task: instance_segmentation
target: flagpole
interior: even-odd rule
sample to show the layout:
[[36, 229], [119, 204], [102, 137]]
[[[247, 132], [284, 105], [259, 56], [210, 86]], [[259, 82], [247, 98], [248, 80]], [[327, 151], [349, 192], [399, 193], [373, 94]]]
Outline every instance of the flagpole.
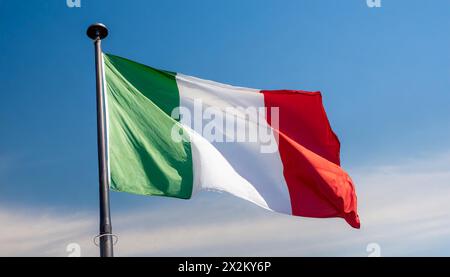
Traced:
[[103, 94], [103, 70], [101, 40], [107, 37], [108, 33], [106, 26], [100, 23], [97, 23], [90, 26], [87, 31], [87, 36], [94, 41], [95, 49], [96, 82], [97, 121], [97, 133], [98, 155], [99, 181], [100, 218], [100, 232], [98, 236], [100, 243], [100, 257], [113, 257], [113, 244], [109, 197], [109, 182], [106, 147], [105, 104]]

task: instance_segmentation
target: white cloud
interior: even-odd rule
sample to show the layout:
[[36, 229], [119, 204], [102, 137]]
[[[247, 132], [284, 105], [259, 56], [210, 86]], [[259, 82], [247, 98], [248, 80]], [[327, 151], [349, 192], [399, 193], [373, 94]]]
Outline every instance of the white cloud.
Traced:
[[[450, 153], [397, 165], [380, 166], [375, 168], [356, 168], [351, 170], [357, 189], [362, 229], [354, 230], [341, 219], [311, 219], [291, 217], [267, 212], [246, 202], [224, 194], [206, 193], [192, 200], [167, 200], [161, 205], [153, 205], [134, 211], [113, 211], [114, 232], [120, 237], [116, 250], [116, 255], [123, 256], [143, 255], [186, 256], [192, 255], [201, 256], [217, 255], [236, 256], [365, 256], [367, 243], [376, 242], [381, 246], [381, 254], [386, 256], [405, 255], [449, 255], [450, 237]], [[0, 256], [67, 256], [65, 249], [68, 243], [76, 242], [82, 246], [82, 256], [96, 256], [98, 251], [91, 241], [97, 230], [97, 214], [92, 212], [77, 214], [60, 212], [0, 207]]]
[[84, 214], [73, 215], [69, 214], [60, 214], [53, 211], [28, 211], [2, 207], [0, 210], [0, 220], [1, 224], [0, 233], [0, 256], [60, 256], [65, 254], [65, 245], [72, 240], [85, 243], [86, 239], [89, 239], [89, 233], [95, 225], [94, 217]]

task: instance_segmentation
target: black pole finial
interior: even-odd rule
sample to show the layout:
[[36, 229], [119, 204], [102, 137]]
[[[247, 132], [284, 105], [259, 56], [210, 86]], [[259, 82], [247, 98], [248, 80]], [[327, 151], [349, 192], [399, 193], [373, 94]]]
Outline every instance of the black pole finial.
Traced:
[[106, 38], [108, 35], [108, 30], [106, 26], [104, 24], [100, 23], [96, 23], [91, 25], [90, 25], [87, 30], [87, 36], [93, 40], [100, 39], [100, 40]]

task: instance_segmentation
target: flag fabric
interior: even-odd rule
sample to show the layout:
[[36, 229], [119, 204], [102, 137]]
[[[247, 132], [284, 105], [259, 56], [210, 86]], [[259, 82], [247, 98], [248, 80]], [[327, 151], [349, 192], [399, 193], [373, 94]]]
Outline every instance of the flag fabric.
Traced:
[[227, 85], [150, 67], [111, 54], [103, 54], [104, 90], [107, 124], [108, 168], [112, 190], [144, 195], [164, 196], [189, 199], [198, 191], [207, 190], [226, 192], [269, 210], [292, 215], [317, 218], [342, 217], [354, 228], [361, 227], [357, 211], [357, 199], [353, 182], [349, 176], [340, 166], [340, 142], [332, 130], [323, 106], [321, 93], [291, 90], [261, 90]]

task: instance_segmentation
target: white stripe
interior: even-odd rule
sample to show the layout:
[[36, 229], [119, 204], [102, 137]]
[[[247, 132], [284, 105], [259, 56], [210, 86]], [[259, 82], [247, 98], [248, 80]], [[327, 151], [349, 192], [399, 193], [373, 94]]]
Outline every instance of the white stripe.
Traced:
[[107, 86], [105, 72], [105, 68], [104, 55], [102, 52], [101, 56], [101, 60], [102, 60], [101, 64], [102, 78], [103, 84], [102, 91], [104, 103], [104, 108], [106, 135], [106, 154], [107, 174], [108, 178], [107, 182], [109, 187], [111, 180], [110, 161], [109, 156], [110, 158], [109, 147], [109, 118], [108, 99]]
[[[283, 167], [278, 150], [274, 153], [261, 153], [261, 141], [253, 142], [210, 142], [201, 136], [201, 131], [191, 125], [196, 131], [190, 130], [191, 134], [194, 171], [194, 185], [196, 189], [200, 189], [224, 191], [252, 202], [267, 209], [284, 213], [291, 214], [291, 204], [288, 189], [283, 174]], [[194, 115], [194, 100], [201, 99], [204, 108], [210, 108], [222, 111], [230, 107], [249, 107], [264, 108], [264, 96], [258, 90], [231, 86], [183, 75], [178, 73], [176, 77], [181, 100], [180, 106], [188, 109]], [[252, 126], [257, 125], [267, 131], [274, 143], [273, 129], [266, 123], [265, 114], [258, 115], [262, 118], [247, 118], [237, 110], [233, 116], [237, 116], [236, 133], [245, 132], [245, 126]], [[203, 127], [211, 120], [202, 119]], [[223, 130], [225, 136], [234, 134], [228, 134]]]

